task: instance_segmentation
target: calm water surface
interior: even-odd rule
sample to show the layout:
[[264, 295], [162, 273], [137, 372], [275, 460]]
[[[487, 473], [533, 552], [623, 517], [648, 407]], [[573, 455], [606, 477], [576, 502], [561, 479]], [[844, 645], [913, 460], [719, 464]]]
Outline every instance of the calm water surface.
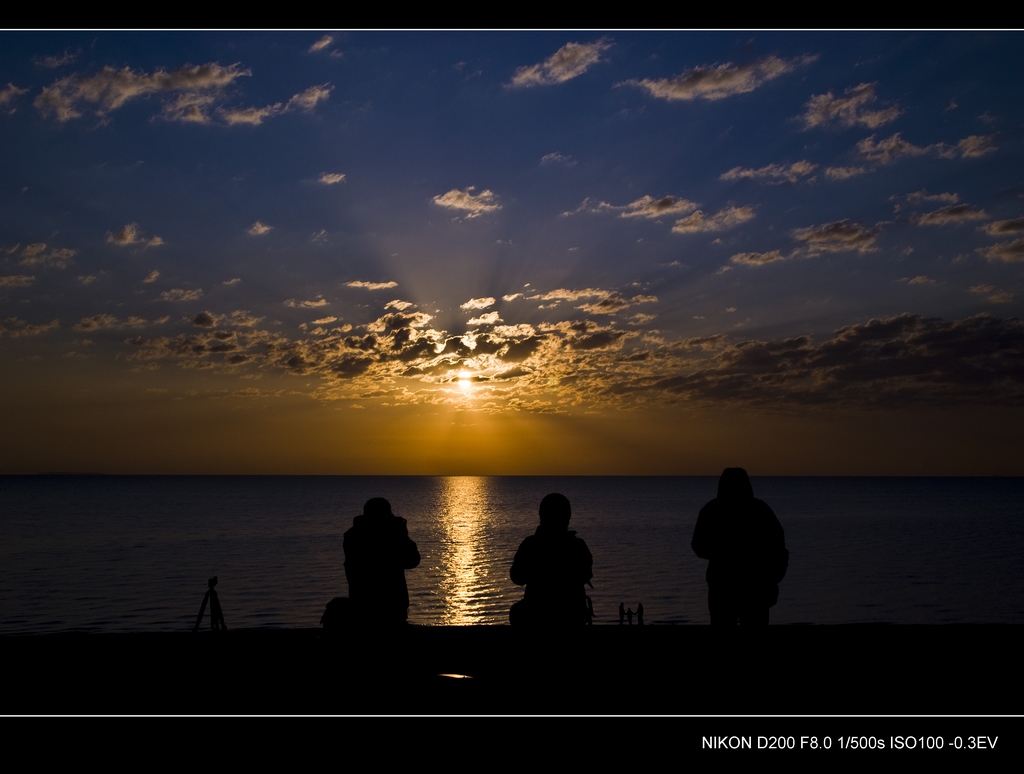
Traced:
[[[184, 630], [192, 627], [210, 575], [220, 576], [218, 590], [228, 627], [316, 627], [327, 600], [346, 593], [341, 538], [366, 499], [383, 495], [405, 519], [423, 557], [419, 568], [406, 572], [411, 596], [410, 621], [420, 624], [506, 624], [508, 607], [523, 594], [507, 577], [515, 547], [537, 526], [537, 507], [543, 495], [556, 490], [571, 498], [572, 524], [594, 554], [593, 600], [598, 623], [617, 623], [617, 605], [643, 603], [648, 624], [707, 624], [705, 568], [688, 547], [698, 511], [716, 492], [717, 478], [689, 477], [46, 477], [0, 477], [0, 634], [86, 631]], [[952, 478], [765, 478], [753, 478], [756, 495], [770, 504], [785, 529], [792, 562], [771, 617], [772, 623], [1024, 623], [1024, 480]]]

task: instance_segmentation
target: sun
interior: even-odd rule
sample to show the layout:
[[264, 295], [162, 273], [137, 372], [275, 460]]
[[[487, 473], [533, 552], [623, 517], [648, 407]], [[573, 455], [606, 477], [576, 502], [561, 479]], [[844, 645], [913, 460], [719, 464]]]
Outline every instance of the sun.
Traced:
[[472, 386], [472, 380], [473, 374], [466, 370], [462, 370], [457, 374], [457, 378], [459, 386], [463, 391], [469, 391]]

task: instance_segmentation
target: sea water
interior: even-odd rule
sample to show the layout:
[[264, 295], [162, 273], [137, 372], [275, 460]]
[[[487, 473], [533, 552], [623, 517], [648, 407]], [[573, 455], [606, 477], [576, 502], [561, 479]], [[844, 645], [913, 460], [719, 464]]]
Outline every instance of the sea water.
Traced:
[[[705, 563], [689, 546], [698, 510], [716, 494], [716, 477], [210, 477], [0, 476], [0, 634], [59, 632], [180, 631], [192, 628], [210, 576], [219, 576], [218, 595], [228, 628], [316, 627], [329, 599], [347, 594], [342, 537], [369, 497], [389, 498], [396, 515], [403, 516], [423, 558], [419, 567], [406, 572], [411, 601], [410, 622], [423, 625], [504, 624], [511, 604], [523, 596], [507, 575], [518, 544], [537, 527], [539, 501], [549, 492], [561, 492], [572, 501], [572, 528], [587, 542], [594, 557], [593, 589], [588, 589], [599, 624], [618, 624], [618, 604], [634, 609], [642, 602], [647, 624], [707, 624]], [[773, 508], [785, 530], [791, 563], [770, 621], [776, 624], [901, 623], [1024, 623], [1024, 478], [848, 478], [754, 477], [755, 494]]]

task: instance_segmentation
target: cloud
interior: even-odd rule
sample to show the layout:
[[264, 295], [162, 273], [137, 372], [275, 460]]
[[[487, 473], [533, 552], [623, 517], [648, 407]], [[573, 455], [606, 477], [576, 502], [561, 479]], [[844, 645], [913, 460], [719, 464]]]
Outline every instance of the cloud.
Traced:
[[72, 52], [65, 50], [62, 54], [33, 57], [33, 63], [37, 66], [46, 69], [56, 69], [72, 63], [77, 60], [80, 52]]
[[492, 325], [501, 321], [498, 311], [492, 311], [479, 316], [472, 318], [467, 321], [467, 325]]
[[911, 217], [912, 222], [918, 225], [959, 225], [970, 221], [987, 219], [988, 215], [983, 210], [978, 210], [966, 204], [958, 204], [939, 209], [922, 215]]
[[359, 281], [351, 281], [344, 283], [346, 287], [360, 288], [371, 290], [378, 290], [394, 288], [398, 286], [398, 283], [394, 281], [381, 282]]
[[814, 256], [823, 253], [854, 251], [863, 253], [876, 250], [875, 244], [879, 232], [845, 220], [819, 226], [796, 229], [790, 233], [797, 241], [803, 243], [808, 256]]
[[871, 110], [867, 107], [877, 100], [875, 89], [876, 83], [862, 83], [857, 86], [846, 89], [844, 97], [835, 97], [832, 92], [812, 96], [806, 106], [805, 113], [800, 117], [807, 129], [834, 123], [847, 127], [862, 126], [873, 129], [895, 120], [902, 112], [898, 105], [878, 110]]
[[334, 41], [334, 36], [329, 34], [322, 37], [312, 44], [308, 50], [308, 53], [314, 53], [325, 49], [332, 45]]
[[343, 173], [332, 173], [322, 172], [318, 179], [321, 184], [330, 185], [338, 184], [344, 181], [347, 176]]
[[432, 202], [439, 206], [454, 210], [467, 212], [466, 218], [475, 218], [484, 213], [500, 210], [501, 206], [492, 191], [486, 190], [476, 195], [470, 193], [475, 189], [474, 185], [462, 190], [453, 189], [444, 194], [433, 197]]
[[26, 266], [48, 266], [56, 268], [64, 268], [70, 263], [72, 258], [77, 254], [77, 250], [69, 248], [52, 248], [48, 250], [46, 243], [34, 243], [26, 246], [22, 251], [22, 257], [18, 264]]
[[48, 323], [38, 324], [32, 324], [20, 319], [16, 317], [11, 317], [0, 321], [0, 336], [6, 335], [12, 338], [18, 338], [28, 336], [35, 336], [59, 328], [59, 320], [55, 319]]
[[541, 158], [541, 164], [546, 165], [558, 163], [571, 167], [576, 165], [576, 161], [572, 156], [560, 153], [561, 152], [553, 152], [545, 155]]
[[1024, 262], [1024, 238], [1020, 238], [1009, 242], [1005, 242], [985, 248], [978, 248], [977, 251], [990, 261], [999, 261], [1009, 263]]
[[322, 101], [326, 101], [329, 97], [334, 88], [330, 83], [325, 83], [320, 85], [308, 87], [303, 91], [291, 97], [286, 106], [286, 110], [311, 110]]
[[247, 229], [247, 233], [253, 236], [260, 236], [265, 234], [272, 230], [273, 227], [265, 224], [260, 221], [256, 221]]
[[318, 308], [328, 305], [328, 303], [322, 296], [318, 296], [315, 300], [309, 300], [297, 301], [294, 299], [290, 299], [284, 302], [285, 305], [294, 308]]
[[1017, 218], [993, 222], [981, 227], [985, 232], [991, 236], [998, 236], [1017, 233], [1024, 231], [1024, 217]]
[[919, 275], [912, 278], [906, 277], [901, 278], [897, 281], [905, 282], [909, 285], [932, 285], [937, 284], [935, 280], [923, 275]]
[[760, 266], [789, 259], [783, 255], [778, 250], [774, 250], [763, 253], [755, 253], [751, 252], [735, 254], [730, 259], [730, 263], [738, 265], [755, 266]]
[[138, 327], [146, 325], [147, 321], [141, 317], [131, 316], [123, 321], [110, 313], [102, 313], [88, 317], [83, 318], [71, 326], [75, 330], [82, 332], [86, 332], [104, 329], [115, 329], [129, 327]]
[[700, 209], [685, 218], [677, 220], [672, 229], [672, 233], [693, 233], [725, 230], [734, 227], [755, 217], [753, 207], [745, 206], [743, 207], [728, 207], [708, 218]]
[[386, 309], [394, 309], [402, 311], [415, 305], [410, 302], [398, 299], [394, 299], [386, 303], [384, 307]]
[[902, 156], [914, 156], [931, 155], [950, 159], [979, 157], [995, 150], [994, 135], [983, 136], [973, 135], [962, 140], [952, 146], [945, 143], [938, 143], [927, 146], [916, 146], [902, 138], [899, 132], [876, 142], [874, 134], [857, 143], [857, 150], [869, 160], [884, 164], [890, 163]]
[[28, 89], [20, 89], [9, 82], [6, 87], [0, 90], [0, 109], [4, 109], [14, 101], [20, 95], [27, 93]]
[[223, 281], [221, 284], [227, 286], [234, 286], [241, 283], [241, 278], [233, 278], [228, 280]]
[[91, 106], [97, 116], [103, 117], [132, 100], [156, 94], [173, 95], [183, 93], [198, 105], [212, 94], [221, 94], [223, 90], [239, 78], [251, 75], [251, 71], [240, 68], [239, 63], [223, 66], [218, 63], [209, 63], [202, 65], [186, 65], [171, 71], [159, 69], [150, 74], [133, 71], [129, 66], [119, 70], [109, 66], [90, 76], [74, 75], [63, 78], [44, 88], [33, 103], [43, 116], [52, 116], [61, 122], [81, 117], [86, 106]]
[[115, 232], [107, 232], [106, 241], [122, 247], [136, 245], [142, 245], [146, 247], [163, 245], [164, 242], [162, 238], [158, 236], [147, 238], [141, 234], [137, 223], [131, 223], [124, 226], [122, 230]]
[[603, 205], [604, 208], [621, 209], [620, 217], [639, 217], [651, 219], [690, 212], [698, 206], [695, 202], [672, 196], [666, 196], [656, 200], [648, 194], [621, 208], [613, 208], [609, 205]]
[[34, 282], [35, 278], [34, 276], [24, 275], [7, 275], [5, 276], [0, 276], [0, 287], [25, 287], [30, 285]]
[[203, 293], [202, 289], [188, 290], [177, 288], [160, 293], [160, 300], [173, 302], [186, 301], [194, 301], [201, 297]]
[[770, 164], [758, 169], [735, 167], [720, 176], [720, 180], [731, 180], [748, 179], [772, 183], [786, 182], [795, 183], [801, 178], [809, 176], [818, 166], [805, 160], [801, 160], [788, 165]]
[[627, 81], [620, 85], [638, 86], [654, 97], [672, 101], [688, 101], [698, 99], [713, 101], [753, 91], [763, 84], [815, 61], [818, 56], [803, 56], [788, 60], [771, 56], [748, 64], [736, 65], [730, 63], [697, 67], [672, 78], [635, 80]]
[[483, 297], [479, 298], [474, 298], [460, 305], [460, 308], [464, 310], [479, 309], [484, 309], [493, 305], [497, 301], [492, 297]]
[[141, 281], [145, 284], [150, 284], [154, 282], [159, 278], [160, 274], [159, 270], [151, 270], [147, 276]]
[[211, 313], [204, 311], [194, 316], [191, 320], [192, 324], [199, 327], [212, 327], [216, 325], [216, 319]]
[[929, 194], [924, 188], [922, 190], [910, 193], [906, 197], [908, 201], [912, 203], [931, 202], [942, 202], [948, 204], [956, 204], [960, 201], [957, 193], [949, 193]]
[[866, 167], [829, 167], [825, 169], [826, 176], [835, 180], [844, 180], [867, 173], [869, 171]]
[[592, 43], [582, 44], [574, 42], [568, 43], [543, 62], [538, 64], [518, 67], [509, 85], [520, 88], [557, 84], [570, 80], [583, 74], [592, 66], [601, 60], [601, 54], [613, 45], [609, 39], [603, 38]]

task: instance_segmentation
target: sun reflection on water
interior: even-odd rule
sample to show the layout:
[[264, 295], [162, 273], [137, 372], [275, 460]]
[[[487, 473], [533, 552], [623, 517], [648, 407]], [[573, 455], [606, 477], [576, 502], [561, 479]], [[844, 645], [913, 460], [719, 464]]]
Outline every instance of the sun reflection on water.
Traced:
[[440, 495], [440, 512], [444, 546], [441, 562], [441, 591], [444, 606], [443, 623], [447, 625], [461, 625], [479, 623], [485, 619], [487, 605], [497, 593], [485, 545], [491, 513], [489, 485], [485, 477], [445, 477]]

